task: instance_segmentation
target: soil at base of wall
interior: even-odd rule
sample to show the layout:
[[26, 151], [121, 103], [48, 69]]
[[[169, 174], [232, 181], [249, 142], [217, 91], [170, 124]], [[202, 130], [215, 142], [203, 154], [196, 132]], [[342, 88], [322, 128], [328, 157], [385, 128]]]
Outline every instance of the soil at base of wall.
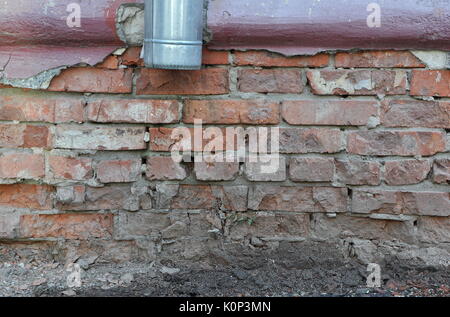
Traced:
[[103, 263], [93, 258], [87, 258], [77, 262], [82, 267], [81, 276], [82, 286], [78, 288], [69, 288], [67, 282], [68, 273], [67, 265], [53, 261], [28, 260], [28, 262], [4, 261], [0, 264], [0, 296], [35, 296], [39, 297], [58, 296], [186, 296], [194, 297], [207, 296], [333, 296], [358, 297], [362, 296], [379, 297], [402, 296], [450, 296], [450, 267], [441, 267], [421, 265], [410, 261], [402, 261], [394, 257], [384, 259], [381, 264], [381, 288], [371, 288], [367, 287], [367, 265], [355, 259], [344, 259], [330, 251], [304, 252], [300, 253], [290, 246], [266, 253], [254, 254], [227, 254], [227, 262], [223, 261], [223, 254], [211, 254], [209, 263], [203, 262], [179, 265], [178, 261], [169, 260], [134, 263]]

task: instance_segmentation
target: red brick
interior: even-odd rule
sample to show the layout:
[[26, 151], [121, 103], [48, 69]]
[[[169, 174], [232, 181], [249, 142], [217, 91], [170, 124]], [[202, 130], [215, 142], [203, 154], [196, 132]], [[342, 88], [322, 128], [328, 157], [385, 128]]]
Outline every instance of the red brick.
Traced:
[[121, 99], [115, 100], [104, 99], [93, 101], [88, 103], [87, 112], [88, 110], [88, 120], [95, 122], [106, 123], [150, 123], [154, 124], [165, 123], [174, 123], [179, 121], [180, 114], [179, 116], [180, 105], [178, 101], [174, 100], [151, 100], [129, 99]]
[[291, 159], [289, 165], [289, 177], [292, 181], [299, 182], [330, 182], [333, 180], [334, 172], [334, 161], [332, 158], [310, 157], [295, 157]]
[[59, 210], [76, 211], [117, 210], [122, 210], [135, 211], [139, 210], [139, 197], [133, 194], [130, 186], [116, 185], [110, 185], [103, 187], [73, 186], [58, 188], [58, 200], [57, 207]]
[[224, 186], [202, 185], [189, 185], [167, 184], [161, 184], [157, 186], [157, 208], [161, 209], [198, 210], [196, 209], [207, 210], [212, 210], [220, 206], [220, 210], [237, 211], [247, 211], [247, 186]]
[[76, 98], [56, 97], [46, 96], [47, 97], [34, 96], [6, 95], [8, 96], [0, 96], [0, 120], [29, 121], [38, 121], [55, 123], [72, 121], [77, 122], [82, 122], [83, 118], [84, 104], [83, 100]]
[[389, 191], [372, 189], [374, 190], [354, 190], [352, 201], [352, 212], [357, 213], [372, 213], [395, 214], [421, 215], [430, 216], [450, 216], [450, 193], [446, 192], [427, 192]]
[[323, 187], [294, 187], [265, 185], [258, 185], [250, 190], [249, 195], [249, 209], [261, 211], [279, 211], [302, 212], [320, 212], [335, 213], [347, 211], [347, 189], [343, 188]]
[[57, 179], [80, 180], [85, 180], [89, 179], [93, 177], [92, 159], [88, 158], [68, 157], [62, 156], [50, 155], [48, 160], [49, 164], [50, 172], [50, 177]]
[[380, 164], [376, 162], [365, 161], [361, 160], [345, 160], [335, 159], [336, 171], [336, 177], [338, 182], [343, 184], [350, 185], [379, 185], [381, 181], [380, 170]]
[[441, 184], [446, 184], [450, 183], [450, 159], [437, 159], [434, 161], [433, 170], [433, 182]]
[[348, 133], [347, 144], [347, 152], [354, 154], [365, 155], [388, 156], [388, 155], [411, 156], [420, 155], [425, 156], [429, 156], [445, 150], [446, 142], [444, 133], [439, 132], [417, 131], [418, 132], [410, 131], [352, 131]]
[[409, 51], [397, 51], [392, 50], [388, 51], [372, 51], [348, 53], [337, 53], [335, 59], [335, 67], [340, 68], [420, 68], [427, 67], [422, 62]]
[[388, 185], [401, 185], [416, 184], [421, 182], [426, 179], [431, 169], [431, 162], [427, 160], [399, 160], [395, 161], [387, 161], [385, 164], [384, 179]]
[[48, 90], [53, 91], [83, 92], [102, 93], [132, 93], [132, 69], [119, 69], [115, 70], [87, 67], [76, 67], [65, 70], [59, 75], [52, 80]]
[[51, 147], [52, 141], [51, 134], [47, 126], [40, 126], [20, 124], [0, 124], [0, 147], [9, 148], [47, 148]]
[[381, 117], [381, 124], [387, 127], [415, 127], [438, 128], [450, 128], [450, 102], [425, 101], [415, 100], [392, 100], [383, 102]]
[[278, 124], [280, 121], [279, 117], [280, 115], [279, 104], [276, 102], [261, 101], [257, 100], [252, 101], [242, 100], [190, 100], [185, 103], [183, 118], [183, 122], [188, 123], [194, 123], [194, 119], [201, 119], [203, 124]]
[[295, 101], [284, 101], [282, 105], [282, 115], [284, 120], [290, 124], [295, 125], [352, 125], [359, 126], [368, 124], [370, 119], [378, 116], [377, 102], [371, 101], [364, 101], [312, 100], [299, 100]]
[[150, 94], [157, 95], [214, 95], [227, 94], [229, 90], [228, 69], [222, 68], [208, 68], [193, 71], [179, 70], [146, 69], [140, 69], [137, 74], [136, 86], [137, 94], [142, 95]]
[[238, 73], [238, 89], [243, 92], [273, 93], [300, 93], [304, 90], [304, 85], [302, 81], [302, 73], [300, 70], [270, 69], [257, 70], [253, 69], [241, 69]]
[[204, 65], [228, 65], [229, 63], [229, 52], [227, 51], [220, 51], [210, 50], [206, 48], [203, 48], [202, 63]]
[[152, 180], [183, 180], [187, 177], [187, 173], [185, 169], [181, 164], [174, 161], [171, 157], [156, 156], [147, 157], [147, 168], [146, 175], [147, 179]]
[[406, 94], [407, 84], [407, 73], [403, 70], [311, 70], [306, 73], [314, 94], [321, 95], [383, 95], [401, 95]]
[[51, 209], [52, 207], [52, 195], [54, 190], [53, 187], [46, 185], [20, 184], [14, 184], [10, 185], [0, 185], [0, 206], [12, 207], [15, 208], [25, 208], [42, 210]]
[[195, 162], [194, 167], [194, 174], [197, 180], [206, 181], [227, 181], [234, 180], [237, 176], [239, 172], [239, 162]]
[[77, 239], [110, 238], [112, 234], [113, 218], [113, 214], [84, 214], [67, 214], [37, 215], [22, 215], [20, 221], [20, 236], [27, 238], [56, 238]]
[[94, 66], [97, 68], [114, 69], [118, 69], [119, 67], [119, 61], [118, 57], [114, 55], [111, 55], [107, 57], [101, 62]]
[[343, 133], [338, 129], [316, 128], [303, 129], [291, 128], [280, 128], [280, 153], [333, 153], [340, 152], [343, 148]]
[[429, 96], [450, 97], [450, 70], [412, 70], [411, 89], [411, 95], [420, 96]]
[[234, 60], [235, 64], [239, 66], [243, 66], [274, 67], [324, 67], [328, 65], [329, 61], [329, 54], [320, 54], [313, 56], [302, 56], [286, 57], [282, 55], [265, 51], [244, 51], [246, 52], [237, 51], [234, 55]]
[[102, 127], [80, 126], [58, 126], [56, 130], [55, 141], [55, 148], [68, 149], [104, 150], [137, 150], [146, 149], [145, 137], [145, 128], [133, 127]]
[[0, 156], [0, 178], [13, 178], [28, 179], [41, 178], [45, 175], [44, 167], [44, 158], [42, 154], [19, 153], [13, 152], [15, 153], [6, 153]]
[[132, 182], [138, 180], [141, 173], [141, 167], [142, 163], [140, 159], [132, 159], [128, 160], [112, 160], [102, 161], [98, 163], [96, 170], [98, 180], [102, 183], [111, 183]]
[[[182, 141], [182, 137], [175, 128], [167, 128], [161, 127], [159, 128], [150, 128], [150, 143], [149, 147], [151, 151], [162, 152], [167, 152], [172, 150], [174, 146]], [[189, 128], [191, 139], [190, 143], [188, 140], [190, 148], [182, 149], [189, 152], [189, 150], [196, 151], [201, 151], [205, 149], [205, 146], [209, 144], [215, 137], [214, 135], [210, 138], [206, 138], [205, 135], [207, 128], [202, 128], [202, 132], [203, 138], [202, 143], [199, 147], [194, 141], [194, 128]], [[226, 147], [227, 138], [225, 129], [221, 129], [223, 136], [223, 144], [214, 150], [218, 151], [224, 151]], [[172, 139], [172, 133], [174, 133], [174, 137]]]
[[120, 61], [122, 65], [131, 66], [136, 66], [143, 67], [144, 65], [144, 60], [140, 58], [141, 52], [141, 47], [129, 47], [120, 57]]

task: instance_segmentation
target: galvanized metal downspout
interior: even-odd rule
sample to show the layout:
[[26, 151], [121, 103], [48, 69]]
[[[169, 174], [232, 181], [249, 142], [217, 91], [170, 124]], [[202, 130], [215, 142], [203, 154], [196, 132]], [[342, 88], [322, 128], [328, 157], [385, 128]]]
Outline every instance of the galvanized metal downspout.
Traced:
[[144, 51], [143, 55], [146, 67], [166, 69], [172, 69], [191, 70], [200, 69], [202, 58], [203, 14], [204, 0], [145, 0], [145, 30]]

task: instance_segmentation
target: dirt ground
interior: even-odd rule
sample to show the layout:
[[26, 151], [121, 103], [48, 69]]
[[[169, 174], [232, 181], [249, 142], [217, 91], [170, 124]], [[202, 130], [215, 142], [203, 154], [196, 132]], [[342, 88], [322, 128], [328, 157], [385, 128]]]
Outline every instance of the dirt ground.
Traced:
[[395, 265], [383, 268], [381, 288], [368, 288], [366, 284], [367, 274], [365, 266], [357, 263], [349, 263], [331, 268], [311, 267], [304, 269], [279, 265], [269, 262], [263, 267], [253, 268], [222, 266], [211, 268], [166, 267], [156, 263], [98, 264], [85, 264], [81, 274], [82, 287], [68, 288], [67, 278], [70, 273], [61, 263], [38, 263], [30, 264], [5, 262], [0, 265], [0, 296], [34, 296], [38, 297], [55, 296], [227, 296], [342, 296], [350, 297], [365, 296], [450, 296], [450, 273], [448, 269], [437, 270], [433, 268], [412, 269]]

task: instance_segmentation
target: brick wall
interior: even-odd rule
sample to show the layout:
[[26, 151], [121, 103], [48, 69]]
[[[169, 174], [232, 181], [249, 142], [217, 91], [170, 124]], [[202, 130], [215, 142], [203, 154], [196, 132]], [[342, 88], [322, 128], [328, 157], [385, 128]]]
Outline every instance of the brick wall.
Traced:
[[[257, 247], [275, 246], [282, 242], [321, 241], [335, 243], [347, 239], [378, 244], [389, 240], [411, 246], [448, 248], [450, 241], [450, 69], [431, 70], [411, 53], [390, 51], [326, 54], [288, 58], [265, 52], [204, 52], [204, 69], [197, 71], [176, 71], [145, 69], [139, 57], [140, 48], [129, 48], [122, 56], [111, 56], [95, 67], [75, 67], [65, 70], [53, 80], [47, 91], [34, 91], [0, 87], [0, 240], [9, 243], [65, 243], [89, 249], [100, 248], [105, 255], [117, 250], [112, 259], [124, 260], [172, 255], [186, 260], [201, 259], [213, 249], [223, 247], [223, 243], [235, 243]], [[194, 119], [202, 119], [204, 127], [255, 126], [280, 127], [281, 166], [273, 174], [261, 174], [257, 163], [245, 162], [212, 163], [174, 162], [169, 155], [172, 147], [171, 132], [178, 127], [193, 127]]]

